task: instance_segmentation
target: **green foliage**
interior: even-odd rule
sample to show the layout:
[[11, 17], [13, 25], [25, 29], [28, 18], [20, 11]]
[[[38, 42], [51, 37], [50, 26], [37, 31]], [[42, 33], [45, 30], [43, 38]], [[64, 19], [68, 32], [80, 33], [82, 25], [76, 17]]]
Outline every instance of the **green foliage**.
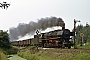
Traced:
[[36, 48], [36, 46], [28, 46], [28, 49], [31, 50]]
[[83, 29], [83, 25], [78, 25], [76, 31], [77, 32], [78, 32]]
[[9, 55], [13, 54], [17, 54], [17, 53], [19, 50], [17, 47], [13, 46], [10, 48], [5, 50], [5, 54]]
[[83, 43], [90, 42], [90, 32], [89, 34], [90, 30], [90, 26], [87, 27], [87, 26], [78, 25], [76, 29], [76, 36], [77, 42], [79, 45], [81, 40], [80, 33], [83, 33], [84, 34], [83, 39]]
[[78, 45], [80, 42], [81, 37], [80, 39], [80, 33], [82, 33], [81, 30], [83, 29], [83, 25], [78, 25], [76, 29], [76, 37], [77, 41], [76, 41]]
[[20, 50], [16, 47], [14, 46], [12, 46], [8, 49], [0, 48], [0, 51], [3, 51], [4, 54], [9, 55], [14, 54], [18, 54], [16, 53]]
[[90, 42], [87, 42], [85, 46], [81, 46], [79, 45], [76, 47], [81, 48], [90, 49]]
[[7, 31], [0, 30], [0, 47], [3, 48], [10, 48], [11, 44], [10, 46], [9, 36], [7, 32]]
[[2, 48], [3, 52], [6, 54], [16, 54], [18, 50], [18, 48], [11, 46], [9, 39], [9, 33], [8, 35], [7, 31], [0, 30], [0, 48]]

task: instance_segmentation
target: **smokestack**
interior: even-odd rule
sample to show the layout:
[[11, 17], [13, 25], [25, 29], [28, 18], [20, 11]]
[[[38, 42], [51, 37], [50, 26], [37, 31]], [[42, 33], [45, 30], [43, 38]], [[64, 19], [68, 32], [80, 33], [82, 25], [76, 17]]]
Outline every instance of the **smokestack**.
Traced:
[[66, 29], [65, 28], [65, 23], [62, 27], [62, 30]]
[[26, 35], [26, 34], [30, 35], [34, 35], [35, 31], [38, 29], [43, 31], [44, 30], [48, 28], [55, 27], [56, 26], [60, 26], [64, 29], [65, 28], [65, 24], [63, 20], [61, 19], [63, 18], [52, 17], [48, 17], [39, 19], [37, 20], [39, 21], [35, 22], [32, 21], [28, 23], [30, 24], [20, 23], [19, 24], [16, 28], [14, 27], [15, 28], [11, 28], [9, 29], [10, 35], [10, 39], [12, 40], [16, 40], [21, 36], [22, 37]]

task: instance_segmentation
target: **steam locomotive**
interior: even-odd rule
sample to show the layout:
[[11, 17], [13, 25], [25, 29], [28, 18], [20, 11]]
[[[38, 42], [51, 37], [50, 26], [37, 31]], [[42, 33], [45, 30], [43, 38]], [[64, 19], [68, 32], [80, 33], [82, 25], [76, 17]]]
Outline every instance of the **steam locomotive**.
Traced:
[[71, 39], [70, 36], [72, 36], [72, 31], [71, 33], [69, 29], [65, 29], [63, 30], [57, 30], [46, 33], [43, 33], [42, 36], [41, 41], [42, 47], [52, 47], [65, 48], [66, 47], [71, 48], [72, 45], [73, 47], [73, 43], [69, 40]]
[[72, 48], [70, 47], [74, 45], [73, 44], [70, 40], [71, 38], [69, 37], [73, 36], [73, 32], [69, 32], [71, 31], [68, 29], [63, 29], [59, 30], [56, 30], [44, 33], [38, 34], [39, 35], [34, 35], [34, 38], [23, 40], [11, 42], [12, 45], [17, 46], [28, 46], [33, 44], [36, 45], [43, 47], [52, 47], [65, 48], [65, 47]]

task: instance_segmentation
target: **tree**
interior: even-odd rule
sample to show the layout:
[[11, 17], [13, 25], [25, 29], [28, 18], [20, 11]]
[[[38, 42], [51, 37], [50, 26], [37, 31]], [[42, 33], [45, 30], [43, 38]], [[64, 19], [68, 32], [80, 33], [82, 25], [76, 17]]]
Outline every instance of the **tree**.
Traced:
[[3, 48], [10, 48], [10, 45], [9, 36], [7, 32], [7, 31], [0, 30], [0, 47]]
[[82, 34], [81, 30], [82, 30], [84, 26], [80, 24], [80, 26], [79, 24], [76, 28], [76, 36], [77, 42], [76, 40], [77, 44], [79, 44], [81, 39], [80, 34], [81, 32]]
[[83, 39], [83, 43], [90, 42], [90, 32], [89, 34], [90, 30], [90, 26], [88, 25], [84, 26], [82, 25], [78, 25], [76, 29], [76, 33], [77, 43], [80, 43], [81, 37], [80, 38], [80, 33], [83, 33], [84, 34]]

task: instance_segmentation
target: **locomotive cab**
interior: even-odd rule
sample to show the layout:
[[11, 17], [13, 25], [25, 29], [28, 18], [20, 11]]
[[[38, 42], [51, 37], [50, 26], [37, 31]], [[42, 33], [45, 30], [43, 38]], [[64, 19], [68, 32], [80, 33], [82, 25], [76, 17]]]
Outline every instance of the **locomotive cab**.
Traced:
[[73, 45], [70, 41], [71, 37], [70, 39], [71, 34], [70, 30], [66, 29], [64, 29], [63, 32], [62, 37], [58, 39], [61, 41], [59, 41], [59, 45], [60, 47], [65, 48], [66, 47], [71, 48], [72, 44]]

